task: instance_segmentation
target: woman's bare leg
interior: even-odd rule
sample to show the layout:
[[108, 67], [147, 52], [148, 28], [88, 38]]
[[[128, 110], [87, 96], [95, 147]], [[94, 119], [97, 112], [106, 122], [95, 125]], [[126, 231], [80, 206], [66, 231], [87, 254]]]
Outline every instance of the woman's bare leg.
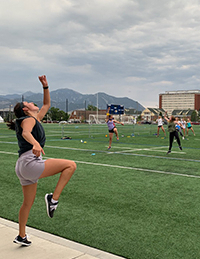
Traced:
[[195, 137], [195, 134], [193, 128], [191, 128], [192, 131]]
[[184, 138], [185, 136], [185, 128], [183, 128]]
[[161, 127], [164, 134], [166, 136], [165, 130], [163, 126]]
[[119, 139], [117, 128], [114, 128], [114, 131], [117, 138], [118, 141]]
[[37, 188], [37, 183], [29, 185], [25, 186], [22, 186], [23, 193], [24, 197], [23, 203], [20, 209], [19, 214], [19, 234], [22, 238], [25, 237], [26, 233], [26, 230], [25, 230], [30, 210], [34, 202], [36, 194]]
[[75, 171], [76, 169], [76, 165], [74, 161], [63, 159], [49, 159], [45, 161], [45, 168], [40, 178], [48, 177], [56, 174], [61, 173], [53, 194], [53, 198], [54, 200], [58, 200], [63, 189], [68, 182]]
[[159, 136], [159, 132], [160, 128], [158, 126], [157, 131], [157, 138]]
[[112, 141], [113, 135], [113, 133], [109, 133], [109, 148], [111, 148]]

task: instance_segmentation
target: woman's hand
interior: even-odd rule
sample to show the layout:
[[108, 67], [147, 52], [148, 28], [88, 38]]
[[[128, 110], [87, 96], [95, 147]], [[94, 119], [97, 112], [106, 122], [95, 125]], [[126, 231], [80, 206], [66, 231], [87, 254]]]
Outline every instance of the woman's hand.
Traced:
[[33, 146], [32, 151], [35, 156], [38, 157], [41, 155], [41, 151], [44, 156], [45, 154], [45, 153], [43, 149], [40, 145], [39, 143], [35, 143]]
[[43, 87], [47, 87], [48, 85], [48, 83], [45, 75], [40, 76], [38, 77], [43, 86]]

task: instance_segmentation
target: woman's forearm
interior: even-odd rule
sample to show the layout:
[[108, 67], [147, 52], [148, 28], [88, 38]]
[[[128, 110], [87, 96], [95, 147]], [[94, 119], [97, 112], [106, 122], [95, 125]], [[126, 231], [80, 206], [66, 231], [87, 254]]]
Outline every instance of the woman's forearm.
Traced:
[[39, 144], [38, 143], [33, 136], [29, 131], [23, 131], [22, 133], [22, 137], [28, 142], [33, 145]]
[[49, 89], [44, 89], [43, 100], [43, 105], [46, 105], [50, 107], [51, 102], [50, 98], [50, 94]]

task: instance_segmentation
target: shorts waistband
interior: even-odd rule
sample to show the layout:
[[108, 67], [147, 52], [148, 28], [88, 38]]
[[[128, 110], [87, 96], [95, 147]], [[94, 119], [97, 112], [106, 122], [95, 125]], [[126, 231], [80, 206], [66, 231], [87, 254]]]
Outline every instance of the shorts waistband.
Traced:
[[34, 154], [32, 152], [32, 148], [31, 150], [25, 152], [21, 154], [20, 158], [27, 155]]

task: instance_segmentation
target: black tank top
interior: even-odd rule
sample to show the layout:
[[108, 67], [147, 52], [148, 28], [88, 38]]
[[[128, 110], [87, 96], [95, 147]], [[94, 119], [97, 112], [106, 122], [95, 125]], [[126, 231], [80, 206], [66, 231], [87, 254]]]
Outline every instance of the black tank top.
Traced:
[[[26, 117], [22, 117], [16, 120], [15, 128], [16, 130], [16, 135], [18, 140], [18, 144], [20, 149], [18, 150], [19, 156], [24, 153], [32, 149], [33, 145], [26, 141], [22, 136], [22, 132], [23, 130], [21, 126], [22, 121], [27, 118], [32, 117], [30, 116], [24, 116]], [[45, 134], [43, 127], [39, 121], [33, 117], [35, 119], [36, 123], [31, 133], [36, 140], [38, 141], [42, 148], [44, 147], [46, 139]]]

